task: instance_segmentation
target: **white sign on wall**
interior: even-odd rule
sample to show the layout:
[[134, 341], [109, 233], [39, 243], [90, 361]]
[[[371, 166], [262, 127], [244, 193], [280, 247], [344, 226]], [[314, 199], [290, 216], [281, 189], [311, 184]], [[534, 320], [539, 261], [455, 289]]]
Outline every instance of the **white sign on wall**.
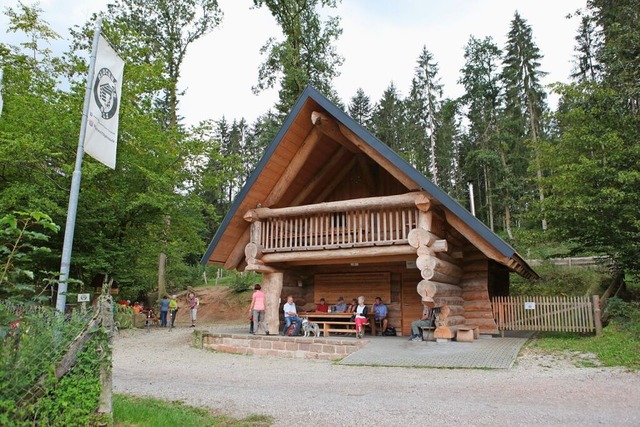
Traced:
[[77, 299], [78, 302], [89, 302], [90, 300], [90, 294], [86, 293], [82, 294], [78, 294]]
[[536, 303], [534, 302], [525, 302], [524, 305], [525, 310], [535, 310], [536, 307]]

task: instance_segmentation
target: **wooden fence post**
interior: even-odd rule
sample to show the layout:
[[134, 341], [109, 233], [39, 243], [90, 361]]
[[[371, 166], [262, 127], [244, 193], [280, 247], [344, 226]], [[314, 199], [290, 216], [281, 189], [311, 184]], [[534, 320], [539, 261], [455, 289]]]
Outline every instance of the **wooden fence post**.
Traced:
[[107, 284], [105, 281], [98, 304], [98, 310], [100, 310], [99, 319], [102, 328], [106, 331], [107, 339], [106, 348], [102, 348], [102, 359], [100, 367], [100, 373], [101, 391], [99, 401], [98, 413], [106, 415], [112, 420], [112, 363], [111, 364], [112, 357], [111, 352], [113, 342], [114, 326], [113, 299], [109, 293], [111, 283]]
[[593, 295], [593, 304], [594, 320], [596, 332], [596, 335], [601, 335], [602, 333], [602, 326], [601, 315], [600, 300], [598, 295]]

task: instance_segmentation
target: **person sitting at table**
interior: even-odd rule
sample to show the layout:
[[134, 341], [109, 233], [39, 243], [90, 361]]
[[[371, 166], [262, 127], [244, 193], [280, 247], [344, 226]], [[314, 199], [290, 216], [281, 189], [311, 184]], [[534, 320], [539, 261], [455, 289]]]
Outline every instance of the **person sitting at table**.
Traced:
[[427, 327], [432, 326], [433, 319], [430, 304], [433, 305], [433, 303], [425, 300], [423, 300], [423, 310], [421, 319], [413, 321], [411, 324], [411, 335], [409, 339], [411, 341], [423, 341], [422, 327]]
[[329, 311], [329, 307], [326, 303], [324, 298], [321, 298], [319, 304], [316, 305], [316, 311], [318, 312], [322, 312], [326, 313]]
[[285, 303], [283, 307], [285, 324], [282, 335], [286, 335], [287, 330], [291, 326], [292, 322], [295, 322], [295, 326], [293, 334], [295, 336], [299, 335], [300, 330], [302, 321], [300, 317], [298, 317], [295, 302], [294, 304], [293, 296], [289, 295], [287, 298], [287, 303]]
[[132, 308], [134, 314], [138, 314], [142, 312], [143, 310], [143, 308], [137, 300], [133, 305]]
[[368, 307], [365, 304], [365, 296], [359, 296], [357, 300], [358, 304], [355, 309], [354, 313], [354, 317], [356, 332], [356, 338], [361, 339], [364, 335], [364, 326], [367, 322]]
[[350, 313], [354, 313], [356, 308], [358, 304], [358, 302], [357, 298], [353, 298], [352, 301], [352, 302], [347, 308], [347, 312]]
[[382, 335], [384, 334], [387, 328], [388, 322], [387, 316], [388, 314], [388, 309], [386, 305], [382, 301], [381, 297], [376, 297], [375, 302], [373, 306], [374, 312], [374, 316], [376, 324], [380, 325], [381, 328], [378, 333]]
[[341, 313], [347, 312], [347, 306], [345, 302], [344, 303], [344, 299], [341, 295], [340, 297], [338, 297], [337, 303], [334, 307], [334, 312]]

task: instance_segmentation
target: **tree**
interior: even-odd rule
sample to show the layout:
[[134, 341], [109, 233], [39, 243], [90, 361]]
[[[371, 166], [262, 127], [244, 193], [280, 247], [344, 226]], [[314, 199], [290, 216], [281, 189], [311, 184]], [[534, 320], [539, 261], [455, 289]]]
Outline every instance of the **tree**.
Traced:
[[392, 82], [383, 93], [382, 97], [374, 109], [371, 120], [371, 130], [376, 136], [380, 140], [407, 160], [409, 156], [409, 150], [406, 145], [404, 140], [405, 118], [405, 107], [394, 83]]
[[[542, 179], [542, 171], [536, 150], [537, 145], [543, 137], [542, 117], [546, 107], [545, 102], [546, 94], [540, 83], [540, 78], [547, 74], [540, 70], [540, 60], [542, 56], [534, 42], [531, 28], [521, 16], [516, 12], [512, 21], [505, 49], [502, 75], [505, 91], [505, 119], [502, 142], [499, 146], [501, 158], [506, 171], [505, 192], [508, 198], [505, 204], [505, 221], [509, 237], [513, 238], [511, 227], [511, 215], [516, 199], [527, 194], [525, 190], [530, 159], [527, 141], [534, 150], [534, 165], [538, 182]], [[544, 200], [544, 191], [541, 184], [538, 184], [538, 197], [541, 204]], [[543, 232], [548, 227], [544, 215], [541, 221]]]
[[369, 127], [372, 114], [373, 107], [371, 103], [370, 98], [367, 96], [362, 88], [358, 88], [355, 95], [351, 99], [350, 103], [348, 106], [348, 112], [350, 116], [364, 127]]
[[[411, 139], [413, 140], [412, 149], [415, 153], [412, 162], [419, 170], [428, 170], [428, 174], [436, 185], [439, 185], [439, 179], [437, 155], [437, 131], [439, 124], [437, 116], [441, 107], [442, 89], [438, 75], [438, 66], [432, 55], [424, 45], [418, 59], [411, 85], [410, 94], [407, 100], [407, 111], [408, 125], [414, 129]], [[421, 145], [426, 142], [428, 146]]]
[[640, 216], [640, 207], [637, 202], [640, 192], [640, 149], [637, 143], [640, 133], [640, 119], [628, 113], [628, 101], [615, 90], [593, 82], [586, 82], [581, 84], [558, 85], [554, 88], [562, 98], [556, 117], [560, 134], [557, 140], [543, 143], [541, 148], [541, 161], [549, 172], [542, 181], [549, 196], [545, 199], [544, 208], [550, 222], [550, 231], [558, 240], [576, 243], [578, 251], [610, 255], [618, 266], [637, 277], [640, 273], [640, 226], [637, 220]]
[[471, 36], [468, 43], [465, 47], [465, 64], [461, 71], [462, 75], [459, 81], [465, 88], [465, 93], [459, 101], [466, 107], [466, 117], [469, 123], [464, 145], [461, 154], [463, 165], [468, 180], [479, 182], [478, 188], [484, 192], [484, 208], [478, 210], [481, 215], [486, 208], [486, 217], [489, 227], [494, 231], [494, 206], [498, 201], [493, 199], [496, 182], [500, 182], [503, 172], [497, 148], [499, 133], [498, 125], [502, 96], [498, 65], [501, 58], [501, 51], [490, 37], [480, 40]]
[[640, 4], [640, 0], [589, 0], [587, 4], [600, 30], [601, 44], [597, 51], [597, 59], [603, 66], [605, 83], [615, 89], [620, 95], [625, 97], [630, 111], [635, 114], [640, 113], [640, 57]]
[[[118, 0], [108, 6], [109, 14], [114, 26], [123, 34], [123, 39], [135, 44], [135, 49], [142, 53], [138, 60], [143, 62], [154, 63], [162, 67], [162, 76], [167, 82], [162, 88], [163, 96], [157, 99], [156, 107], [161, 113], [162, 122], [169, 129], [174, 129], [179, 123], [178, 111], [179, 96], [178, 85], [181, 68], [189, 46], [219, 25], [223, 16], [216, 0], [179, 0], [175, 1], [159, 0]], [[118, 42], [120, 38], [112, 37], [113, 41]]]
[[335, 8], [337, 0], [253, 0], [255, 7], [267, 7], [281, 28], [285, 39], [279, 42], [272, 36], [261, 49], [261, 53], [266, 55], [266, 61], [259, 67], [258, 84], [252, 89], [257, 93], [280, 84], [279, 99], [276, 108], [281, 118], [288, 114], [291, 108], [306, 86], [310, 84], [334, 101], [339, 103], [339, 99], [332, 85], [332, 79], [339, 75], [338, 68], [343, 64], [343, 59], [332, 44], [342, 34], [339, 17], [329, 17], [322, 23], [319, 12], [315, 9], [319, 6], [324, 7]]
[[601, 74], [602, 68], [597, 58], [597, 50], [601, 44], [600, 38], [595, 26], [595, 18], [590, 14], [584, 14], [580, 16], [581, 20], [580, 26], [578, 32], [575, 37], [576, 45], [574, 49], [576, 52], [573, 71], [571, 77], [579, 83], [587, 81], [596, 81]]

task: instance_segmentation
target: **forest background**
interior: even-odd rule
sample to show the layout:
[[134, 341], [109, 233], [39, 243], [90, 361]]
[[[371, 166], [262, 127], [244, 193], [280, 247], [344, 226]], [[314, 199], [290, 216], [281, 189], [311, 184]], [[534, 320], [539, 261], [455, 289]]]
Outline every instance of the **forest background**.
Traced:
[[[339, 98], [332, 84], [343, 60], [334, 46], [341, 34], [340, 19], [329, 14], [337, 0], [253, 0], [254, 7], [268, 9], [282, 32], [281, 37], [266, 39], [254, 91], [278, 90], [277, 103], [251, 124], [243, 118], [206, 120], [189, 126], [179, 114], [181, 72], [188, 46], [221, 24], [224, 15], [216, 0], [116, 0], [100, 13], [103, 33], [126, 63], [121, 108], [117, 167], [113, 171], [85, 156], [72, 259], [70, 293], [88, 292], [96, 278], [114, 277], [123, 295], [135, 299], [156, 289], [161, 280], [170, 291], [202, 284], [204, 270], [199, 260], [226, 212], [307, 83], [314, 86], [469, 210], [468, 182], [474, 183], [476, 216], [528, 258], [573, 255], [605, 255], [634, 282], [640, 270], [639, 238], [640, 146], [640, 0], [590, 0], [572, 17], [582, 22], [575, 38], [574, 70], [570, 82], [543, 87], [540, 61], [544, 54], [535, 44], [532, 27], [516, 11], [505, 29], [509, 32], [505, 46], [498, 46], [492, 38], [470, 36], [463, 52], [465, 62], [458, 75], [465, 94], [454, 99], [444, 97], [437, 60], [426, 45], [416, 58], [414, 76], [405, 97], [392, 82], [379, 100], [371, 100], [361, 88], [346, 102]], [[86, 81], [88, 53], [97, 16], [71, 30], [72, 42], [66, 54], [55, 56], [47, 44], [60, 36], [43, 19], [40, 5], [21, 3], [4, 11], [10, 21], [8, 31], [25, 36], [18, 45], [0, 43], [3, 109], [0, 118], [0, 202], [3, 270], [0, 274], [0, 299], [52, 298], [61, 257], [63, 233], [56, 232], [65, 221]], [[552, 110], [547, 101], [552, 92], [560, 101]]]

